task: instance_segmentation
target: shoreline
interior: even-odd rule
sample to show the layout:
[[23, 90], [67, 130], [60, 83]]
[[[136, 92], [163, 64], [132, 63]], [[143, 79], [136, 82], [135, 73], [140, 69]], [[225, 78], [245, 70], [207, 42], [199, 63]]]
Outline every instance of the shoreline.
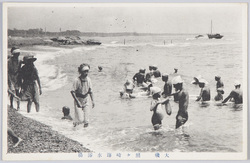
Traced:
[[13, 143], [9, 136], [8, 139], [7, 145], [8, 149], [7, 152], [10, 153], [69, 153], [88, 152], [92, 152], [92, 151], [84, 147], [83, 146], [83, 145], [78, 142], [68, 138], [51, 129], [52, 127], [46, 125], [42, 123], [32, 119], [24, 116], [19, 113], [14, 109], [11, 109], [8, 105], [8, 127], [12, 129], [16, 135], [22, 139], [23, 140], [17, 147], [13, 148]]

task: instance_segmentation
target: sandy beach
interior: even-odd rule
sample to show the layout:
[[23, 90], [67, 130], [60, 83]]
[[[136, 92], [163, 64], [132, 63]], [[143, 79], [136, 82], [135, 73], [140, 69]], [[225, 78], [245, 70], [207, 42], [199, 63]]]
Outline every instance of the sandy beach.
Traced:
[[13, 143], [9, 137], [8, 138], [8, 153], [70, 153], [87, 152], [91, 152], [89, 149], [85, 148], [81, 144], [62, 135], [57, 132], [52, 130], [51, 127], [48, 126], [36, 121], [29, 118], [25, 117], [19, 113], [14, 109], [9, 108], [8, 106], [8, 127], [10, 127], [15, 133], [17, 135], [23, 140], [17, 147], [13, 148]]

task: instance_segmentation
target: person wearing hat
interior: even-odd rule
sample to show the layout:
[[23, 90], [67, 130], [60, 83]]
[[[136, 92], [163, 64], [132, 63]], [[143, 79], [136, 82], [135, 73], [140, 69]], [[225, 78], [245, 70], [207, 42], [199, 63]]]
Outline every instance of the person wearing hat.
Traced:
[[88, 96], [89, 94], [92, 102], [92, 107], [93, 109], [95, 105], [94, 100], [91, 80], [88, 76], [89, 70], [90, 70], [90, 66], [87, 64], [83, 63], [78, 67], [78, 71], [80, 75], [80, 76], [75, 79], [73, 83], [73, 88], [72, 92], [74, 92], [76, 97], [80, 103], [81, 106], [77, 106], [76, 100], [75, 102], [74, 100], [75, 115], [75, 119], [74, 124], [73, 122], [74, 127], [82, 123], [84, 124], [84, 127], [88, 127], [89, 123], [89, 115], [90, 109], [88, 100]]
[[226, 103], [229, 99], [234, 99], [234, 103], [237, 104], [242, 104], [243, 102], [243, 93], [241, 89], [240, 90], [241, 84], [237, 79], [234, 84], [235, 88], [235, 89], [230, 92], [229, 96], [222, 101], [222, 103]]
[[177, 76], [173, 78], [172, 83], [174, 87], [176, 92], [171, 95], [173, 95], [177, 94], [177, 96], [179, 103], [179, 109], [176, 118], [176, 129], [185, 124], [188, 119], [188, 110], [189, 99], [189, 95], [187, 91], [183, 88], [183, 81], [181, 77], [179, 76]]
[[140, 68], [138, 73], [136, 73], [133, 77], [133, 81], [137, 83], [138, 86], [144, 86], [145, 84], [145, 69], [144, 68]]
[[[14, 47], [12, 48], [11, 49], [11, 55], [9, 59], [8, 60], [8, 88], [10, 91], [14, 93], [15, 94], [10, 94], [10, 107], [13, 108], [13, 103], [14, 95], [17, 95], [15, 96], [20, 96], [20, 83], [18, 79], [18, 77], [21, 67], [21, 61], [19, 60], [20, 50], [19, 48]], [[20, 103], [21, 102], [17, 101], [17, 110], [21, 109], [20, 108]]]
[[73, 120], [71, 116], [70, 115], [70, 108], [66, 106], [65, 105], [62, 109], [62, 111], [64, 115], [61, 119]]
[[[40, 79], [38, 75], [38, 72], [34, 64], [34, 63], [37, 59], [32, 55], [28, 55], [23, 57], [23, 62], [24, 64], [20, 70], [19, 79], [21, 83], [21, 100], [24, 101], [28, 101], [27, 108], [27, 110], [28, 114], [31, 110], [31, 107], [33, 101], [35, 104], [36, 112], [39, 112], [40, 107], [39, 100], [39, 95], [43, 94], [42, 93], [40, 81]], [[38, 91], [39, 88], [39, 93]], [[38, 84], [38, 88], [37, 86]]]
[[172, 91], [172, 85], [170, 81], [168, 80], [169, 76], [168, 78], [169, 75], [166, 73], [165, 72], [162, 76], [162, 81], [165, 82], [164, 88], [162, 93], [163, 97], [167, 97], [167, 96], [171, 95]]
[[217, 81], [216, 85], [216, 89], [220, 88], [224, 88], [224, 84], [221, 80], [221, 77], [217, 75], [215, 77], [215, 81]]
[[223, 100], [223, 96], [224, 92], [223, 88], [218, 88], [217, 90], [217, 94], [214, 98], [215, 101], [219, 101]]
[[155, 78], [161, 77], [161, 72], [159, 71], [157, 66], [155, 65], [152, 66], [153, 72], [153, 74]]
[[150, 89], [152, 96], [153, 100], [151, 101], [150, 110], [151, 111], [153, 111], [153, 114], [151, 120], [152, 124], [154, 128], [154, 130], [157, 130], [161, 128], [162, 124], [162, 120], [164, 116], [163, 112], [162, 109], [163, 111], [161, 104], [165, 104], [165, 103], [170, 100], [168, 98], [163, 100], [160, 99], [161, 95], [161, 89], [157, 87], [151, 87]]
[[209, 101], [210, 101], [210, 97], [211, 99], [210, 94], [210, 89], [205, 85], [209, 83], [204, 79], [200, 79], [199, 82], [199, 86], [201, 89], [200, 94], [197, 98], [196, 101], [198, 101], [202, 100], [202, 102]]

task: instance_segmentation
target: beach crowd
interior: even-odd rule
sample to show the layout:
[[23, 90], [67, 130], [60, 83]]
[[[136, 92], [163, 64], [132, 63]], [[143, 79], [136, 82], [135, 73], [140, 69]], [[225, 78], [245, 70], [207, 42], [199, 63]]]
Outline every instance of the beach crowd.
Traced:
[[[162, 125], [162, 120], [165, 113], [170, 116], [172, 113], [172, 109], [170, 104], [172, 97], [174, 102], [178, 103], [179, 107], [176, 117], [176, 129], [185, 124], [188, 120], [188, 115], [189, 93], [184, 87], [184, 81], [178, 73], [178, 69], [174, 67], [174, 72], [170, 74], [164, 73], [162, 74], [156, 65], [150, 65], [147, 74], [145, 68], [140, 68], [138, 73], [137, 71], [134, 76], [129, 79], [127, 79], [120, 93], [121, 98], [135, 98], [139, 96], [153, 97], [149, 107], [153, 114], [151, 120], [154, 130], [160, 129]], [[11, 50], [11, 56], [8, 56], [8, 92], [10, 100], [10, 108], [14, 108], [13, 102], [16, 98], [17, 105], [16, 110], [20, 110], [20, 101], [27, 101], [27, 112], [30, 113], [32, 104], [34, 101], [36, 112], [39, 112], [40, 108], [39, 101], [39, 97], [42, 93], [42, 90], [38, 72], [34, 64], [37, 59], [32, 55], [25, 55], [22, 60], [19, 59], [20, 49], [14, 46]], [[88, 127], [89, 123], [89, 115], [91, 108], [95, 107], [92, 82], [88, 75], [90, 68], [89, 64], [83, 63], [78, 67], [77, 71], [79, 75], [73, 82], [73, 87], [71, 91], [74, 102], [74, 111], [75, 115], [73, 119], [70, 115], [70, 109], [67, 105], [61, 109], [64, 115], [61, 119], [74, 120], [73, 124], [74, 128], [82, 123], [84, 127]], [[222, 81], [221, 76], [215, 75], [217, 95], [213, 98], [218, 104], [223, 105], [230, 100], [236, 105], [241, 105], [243, 102], [243, 94], [241, 88], [241, 84], [239, 81], [235, 81], [234, 85], [235, 87], [225, 99], [223, 98], [224, 90], [224, 84]], [[192, 84], [199, 85], [200, 89], [200, 94], [196, 97], [196, 101], [200, 101], [202, 105], [208, 105], [211, 100], [210, 87], [209, 89], [208, 82], [200, 75], [193, 78]], [[12, 130], [8, 127], [8, 133], [12, 138], [16, 146], [23, 140], [17, 137]], [[163, 89], [160, 88], [154, 85], [160, 79], [165, 83]], [[102, 66], [98, 66], [99, 71], [103, 70]], [[136, 92], [135, 88], [136, 88], [142, 91]], [[89, 96], [91, 100], [91, 104], [88, 98]]]

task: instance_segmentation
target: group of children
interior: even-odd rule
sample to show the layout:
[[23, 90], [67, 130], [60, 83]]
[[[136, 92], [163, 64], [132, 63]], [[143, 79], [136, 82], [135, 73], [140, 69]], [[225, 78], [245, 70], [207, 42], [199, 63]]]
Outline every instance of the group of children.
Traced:
[[[235, 103], [236, 104], [242, 104], [243, 102], [242, 94], [243, 94], [241, 89], [240, 88], [241, 84], [237, 79], [234, 83], [235, 89], [231, 91], [229, 95], [223, 100], [224, 88], [224, 84], [221, 79], [221, 77], [217, 75], [216, 77], [215, 75], [216, 87], [217, 94], [214, 98], [215, 101], [220, 102], [223, 104], [227, 102], [229, 100]], [[192, 84], [198, 84], [201, 89], [200, 95], [197, 97], [196, 101], [200, 101], [200, 100], [204, 103], [205, 103], [211, 100], [210, 90], [208, 86], [207, 87], [208, 82], [199, 75], [200, 76], [194, 77], [194, 82], [193, 80]]]
[[[133, 80], [127, 80], [124, 85], [124, 89], [120, 93], [121, 97], [130, 98], [134, 98], [141, 94], [146, 95], [152, 96], [152, 101], [150, 107], [150, 111], [154, 111], [151, 120], [153, 126], [156, 131], [161, 127], [164, 115], [163, 111], [165, 110], [168, 115], [171, 115], [172, 110], [169, 101], [169, 97], [172, 96], [174, 97], [174, 101], [179, 103], [179, 109], [176, 118], [176, 128], [178, 128], [184, 124], [185, 124], [188, 119], [188, 113], [187, 111], [189, 99], [189, 95], [187, 91], [183, 87], [183, 81], [181, 77], [177, 73], [178, 69], [173, 69], [175, 70], [173, 74], [171, 74], [172, 78], [172, 82], [169, 81], [169, 74], [165, 73], [161, 75], [160, 71], [158, 70], [157, 66], [153, 65], [154, 66], [149, 66], [149, 72], [145, 74], [145, 68], [140, 68], [138, 73], [133, 76]], [[241, 85], [239, 81], [235, 81], [235, 89], [231, 91], [228, 97], [223, 100], [224, 88], [224, 84], [221, 79], [219, 75], [215, 76], [217, 94], [214, 98], [215, 101], [219, 101], [223, 104], [230, 100], [237, 104], [242, 104], [242, 92], [240, 88]], [[200, 101], [204, 104], [211, 100], [211, 96], [207, 81], [199, 75], [200, 76], [194, 77], [192, 84], [198, 85], [201, 89], [199, 96], [196, 99], [196, 101]], [[161, 77], [162, 81], [165, 82], [164, 87], [162, 92], [160, 88], [153, 86], [157, 77], [158, 78]], [[136, 84], [140, 89], [145, 90], [145, 92], [133, 93]], [[172, 93], [172, 85], [174, 88], [176, 92]], [[163, 97], [163, 99], [160, 98]]]

